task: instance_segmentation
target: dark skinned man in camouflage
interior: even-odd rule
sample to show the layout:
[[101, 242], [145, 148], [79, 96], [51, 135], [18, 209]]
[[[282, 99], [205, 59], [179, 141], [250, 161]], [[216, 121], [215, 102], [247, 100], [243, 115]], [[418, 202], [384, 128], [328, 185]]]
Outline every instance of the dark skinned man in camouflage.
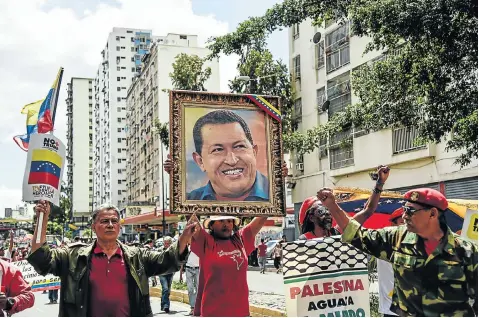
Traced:
[[426, 188], [417, 189], [407, 192], [404, 196], [405, 202], [403, 218], [406, 225], [373, 230], [364, 228], [356, 221], [352, 219], [337, 205], [333, 192], [329, 189], [323, 188], [318, 193], [318, 197], [329, 210], [343, 231], [342, 240], [367, 253], [392, 263], [395, 283], [392, 299], [391, 310], [401, 316], [477, 316], [478, 258], [477, 245], [453, 233], [445, 223], [444, 211], [448, 208], [448, 203], [444, 195], [435, 190]]

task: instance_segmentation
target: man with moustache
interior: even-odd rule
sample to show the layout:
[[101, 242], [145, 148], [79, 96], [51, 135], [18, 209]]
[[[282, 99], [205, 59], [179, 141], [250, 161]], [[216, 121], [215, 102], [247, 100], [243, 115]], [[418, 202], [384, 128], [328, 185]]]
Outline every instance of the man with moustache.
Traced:
[[259, 147], [254, 143], [251, 132], [245, 120], [231, 110], [215, 110], [201, 117], [195, 124], [193, 131], [195, 150], [192, 157], [202, 171], [206, 173], [209, 179], [208, 183], [204, 186], [194, 190], [187, 194], [187, 200], [247, 201], [269, 201], [269, 179], [256, 170], [256, 159]]
[[452, 232], [445, 222], [445, 212], [448, 207], [448, 201], [442, 193], [430, 188], [421, 188], [408, 191], [404, 196], [405, 201], [403, 217], [406, 225], [373, 230], [364, 228], [339, 207], [331, 189], [322, 188], [318, 193], [318, 197], [329, 210], [343, 231], [342, 241], [350, 244], [362, 251], [392, 264], [394, 275], [394, 287], [392, 298], [391, 311], [401, 316], [477, 316], [478, 293], [478, 256], [477, 245]]

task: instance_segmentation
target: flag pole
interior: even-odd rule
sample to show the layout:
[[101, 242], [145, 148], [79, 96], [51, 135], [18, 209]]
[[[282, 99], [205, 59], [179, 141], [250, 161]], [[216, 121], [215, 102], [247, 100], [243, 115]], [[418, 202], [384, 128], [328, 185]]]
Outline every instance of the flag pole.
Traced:
[[64, 68], [62, 67], [60, 67], [58, 78], [57, 87], [55, 91], [55, 95], [53, 100], [54, 102], [53, 106], [52, 123], [54, 126], [56, 112], [58, 99], [59, 97], [60, 90], [62, 78], [64, 70]]

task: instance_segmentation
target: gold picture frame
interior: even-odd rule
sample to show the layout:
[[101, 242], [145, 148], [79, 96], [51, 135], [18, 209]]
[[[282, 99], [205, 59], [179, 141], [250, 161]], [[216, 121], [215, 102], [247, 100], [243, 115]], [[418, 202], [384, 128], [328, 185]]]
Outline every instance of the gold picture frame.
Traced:
[[[282, 172], [283, 156], [281, 134], [281, 123], [268, 115], [248, 98], [247, 95], [214, 93], [191, 91], [174, 91], [170, 92], [170, 154], [173, 166], [170, 176], [170, 211], [174, 214], [221, 215], [246, 216], [285, 216], [285, 206], [284, 179]], [[250, 196], [243, 201], [230, 201], [218, 200], [214, 191], [212, 196], [215, 199], [206, 199], [207, 196], [196, 197], [192, 194], [206, 187], [214, 188], [210, 175], [214, 178], [215, 174], [208, 174], [207, 169], [192, 173], [201, 166], [192, 164], [196, 152], [192, 153], [194, 149], [191, 145], [195, 135], [193, 127], [199, 121], [197, 113], [204, 114], [212, 113], [221, 114], [226, 110], [236, 114], [244, 114], [262, 119], [253, 121], [252, 122], [261, 124], [254, 127], [264, 127], [264, 138], [266, 149], [262, 149], [262, 164], [266, 158], [266, 164], [262, 165], [265, 175], [257, 170], [257, 152], [254, 153], [254, 171], [256, 178], [250, 192], [259, 184], [264, 185], [266, 179], [268, 186], [268, 194], [264, 191], [259, 191], [261, 198], [250, 200]], [[203, 173], [208, 183], [201, 188], [188, 192], [194, 182], [198, 181], [197, 173]], [[280, 97], [260, 96], [277, 109], [281, 109]], [[243, 174], [252, 178], [253, 172], [248, 166], [243, 169], [236, 169], [243, 179]], [[262, 129], [256, 129], [258, 136], [262, 137]], [[249, 122], [243, 120], [249, 133]], [[245, 126], [242, 131], [246, 134]], [[203, 132], [199, 138], [203, 138]], [[218, 168], [215, 173], [221, 170]], [[258, 178], [262, 178], [260, 183]], [[204, 131], [200, 128], [200, 132]]]

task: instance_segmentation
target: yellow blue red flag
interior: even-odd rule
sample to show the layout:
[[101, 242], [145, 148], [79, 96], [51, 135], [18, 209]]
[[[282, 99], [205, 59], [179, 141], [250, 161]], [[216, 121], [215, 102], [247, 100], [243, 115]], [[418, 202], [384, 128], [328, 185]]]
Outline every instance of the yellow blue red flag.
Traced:
[[30, 135], [34, 133], [46, 133], [53, 130], [57, 101], [63, 73], [63, 68], [60, 68], [56, 78], [45, 99], [41, 100], [25, 105], [20, 113], [27, 115], [26, 127], [27, 129], [26, 134], [15, 136], [13, 139], [22, 150], [27, 151], [30, 139]]

